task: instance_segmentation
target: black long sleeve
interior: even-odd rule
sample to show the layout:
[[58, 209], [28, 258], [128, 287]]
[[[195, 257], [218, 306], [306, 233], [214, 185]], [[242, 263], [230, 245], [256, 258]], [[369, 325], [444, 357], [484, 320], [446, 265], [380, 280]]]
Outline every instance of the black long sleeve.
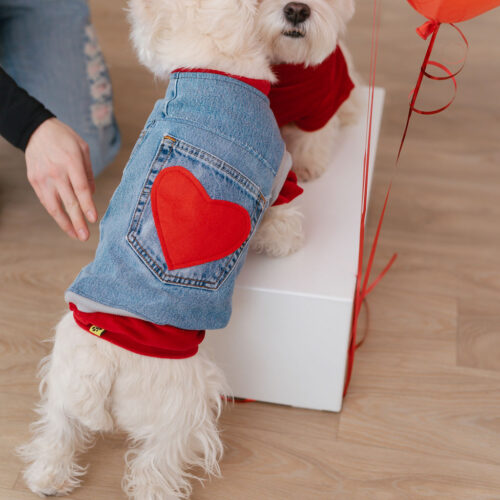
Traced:
[[24, 151], [31, 136], [41, 123], [54, 116], [51, 112], [44, 107], [40, 102], [28, 94], [24, 89], [20, 88], [12, 78], [0, 67], [0, 134], [10, 143]]

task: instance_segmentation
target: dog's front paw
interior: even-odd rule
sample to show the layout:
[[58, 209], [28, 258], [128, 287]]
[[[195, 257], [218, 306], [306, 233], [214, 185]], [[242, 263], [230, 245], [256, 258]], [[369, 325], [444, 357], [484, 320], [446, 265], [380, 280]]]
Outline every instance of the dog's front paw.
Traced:
[[332, 159], [333, 148], [336, 141], [340, 127], [339, 117], [335, 116], [322, 128], [313, 132], [306, 132], [295, 126], [291, 125], [287, 125], [281, 129], [288, 150], [292, 156], [293, 162], [292, 170], [296, 173], [299, 181], [304, 182], [311, 181], [318, 178], [325, 173]]
[[307, 163], [303, 163], [299, 162], [295, 163], [295, 158], [294, 163], [293, 170], [296, 174], [299, 181], [302, 182], [306, 182], [314, 180], [318, 178], [323, 175], [326, 170], [326, 165], [321, 163], [314, 162], [314, 160]]
[[59, 461], [53, 457], [43, 457], [36, 460], [28, 466], [24, 472], [24, 478], [28, 487], [32, 492], [41, 496], [60, 496], [67, 495], [80, 485], [81, 481], [80, 477], [85, 474], [86, 469], [74, 464], [71, 459], [67, 460], [61, 456]]
[[287, 205], [279, 205], [270, 207], [265, 214], [259, 227], [251, 241], [250, 246], [253, 250], [262, 253], [275, 257], [283, 257], [291, 254], [299, 250], [304, 245], [304, 235], [302, 225], [303, 216], [297, 208]]

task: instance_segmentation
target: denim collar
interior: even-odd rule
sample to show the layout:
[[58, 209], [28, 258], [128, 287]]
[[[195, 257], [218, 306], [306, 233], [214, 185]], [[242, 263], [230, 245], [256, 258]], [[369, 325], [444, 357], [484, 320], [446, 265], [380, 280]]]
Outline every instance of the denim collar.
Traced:
[[171, 73], [208, 73], [221, 75], [236, 79], [253, 87], [267, 96], [269, 95], [271, 87], [271, 83], [267, 80], [257, 79], [253, 79], [241, 76], [229, 74], [221, 71], [206, 69], [196, 69], [178, 68]]

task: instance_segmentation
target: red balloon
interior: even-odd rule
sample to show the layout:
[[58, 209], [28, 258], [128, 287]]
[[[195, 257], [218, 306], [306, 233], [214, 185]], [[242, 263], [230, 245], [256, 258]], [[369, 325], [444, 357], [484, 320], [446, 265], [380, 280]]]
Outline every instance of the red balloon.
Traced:
[[500, 6], [500, 0], [407, 0], [419, 13], [431, 20], [442, 23], [455, 23], [474, 18], [488, 11]]

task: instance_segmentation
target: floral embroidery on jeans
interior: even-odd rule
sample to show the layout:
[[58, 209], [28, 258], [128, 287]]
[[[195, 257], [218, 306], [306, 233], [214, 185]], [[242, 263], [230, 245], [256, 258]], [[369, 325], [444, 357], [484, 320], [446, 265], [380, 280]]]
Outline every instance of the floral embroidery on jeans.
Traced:
[[105, 127], [112, 124], [113, 116], [112, 91], [111, 83], [103, 55], [100, 48], [94, 28], [89, 23], [85, 30], [85, 45], [84, 50], [86, 58], [86, 64], [87, 74], [90, 85], [90, 92], [92, 100], [91, 109], [91, 116], [93, 124], [99, 128]]

